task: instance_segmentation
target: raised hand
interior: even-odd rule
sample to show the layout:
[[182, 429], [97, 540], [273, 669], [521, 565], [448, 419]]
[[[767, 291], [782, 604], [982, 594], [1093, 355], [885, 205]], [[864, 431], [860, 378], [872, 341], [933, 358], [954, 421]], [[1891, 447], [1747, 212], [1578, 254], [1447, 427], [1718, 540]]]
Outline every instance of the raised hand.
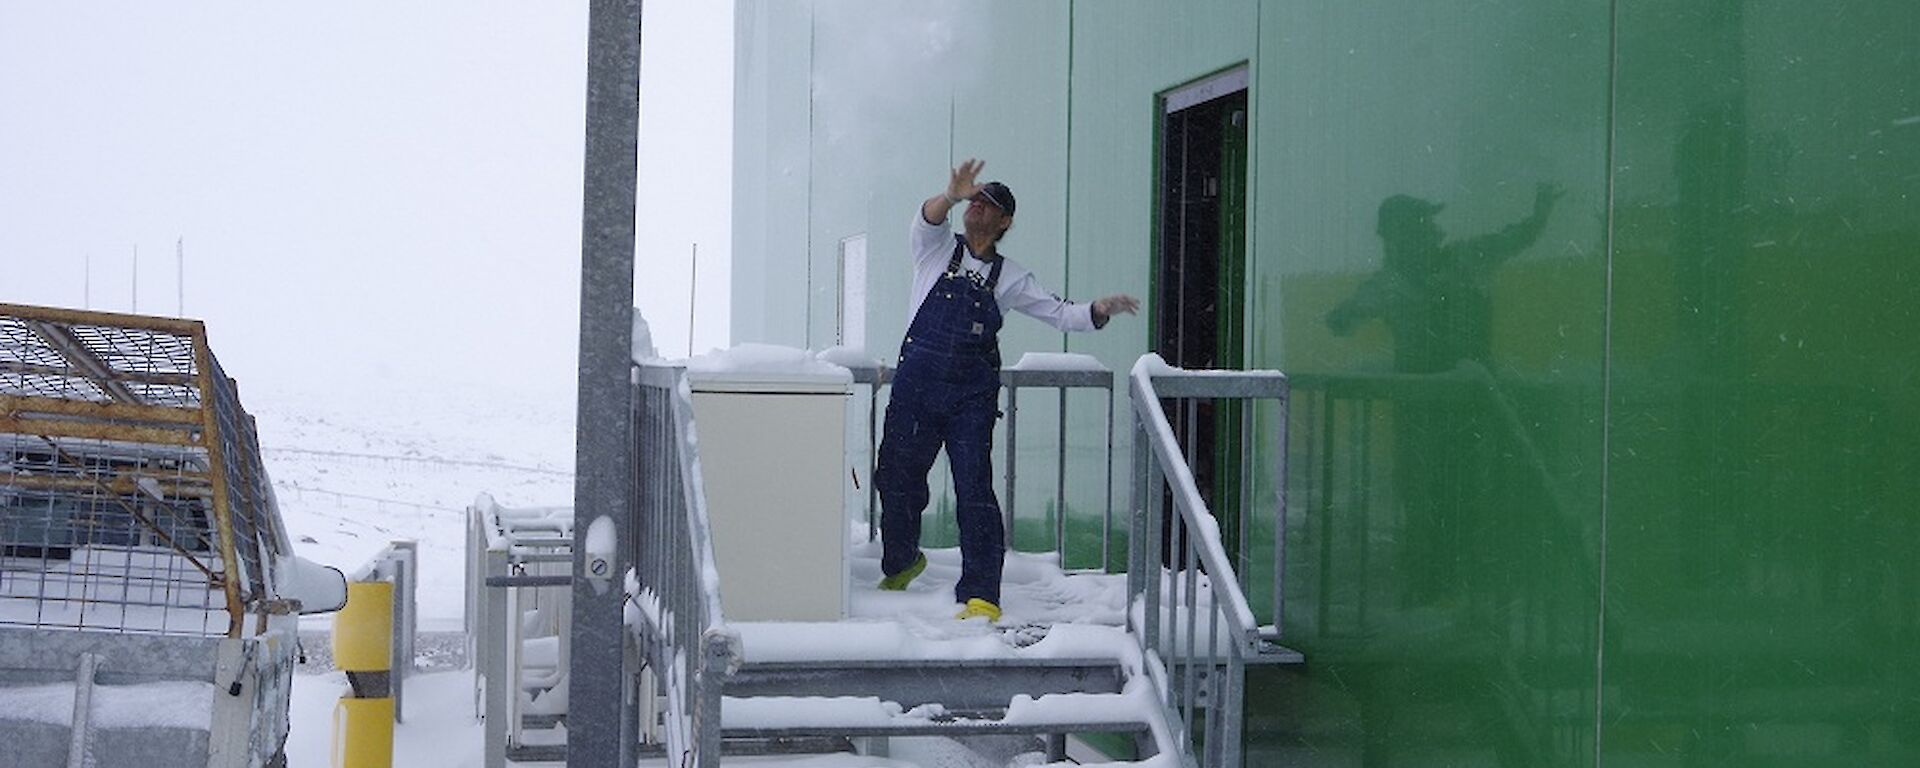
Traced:
[[970, 158], [952, 171], [949, 184], [944, 194], [950, 203], [969, 199], [979, 192], [982, 185], [975, 182], [984, 165], [984, 161]]

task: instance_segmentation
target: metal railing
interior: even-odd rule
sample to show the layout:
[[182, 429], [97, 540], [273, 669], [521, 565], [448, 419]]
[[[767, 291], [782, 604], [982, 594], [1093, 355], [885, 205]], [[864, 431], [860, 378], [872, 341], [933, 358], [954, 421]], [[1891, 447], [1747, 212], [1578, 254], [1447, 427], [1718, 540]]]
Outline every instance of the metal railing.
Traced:
[[465, 623], [468, 659], [475, 665], [475, 713], [485, 719], [483, 766], [497, 768], [529, 746], [524, 738], [527, 718], [564, 715], [563, 708], [539, 697], [523, 700], [522, 691], [533, 690], [547, 697], [564, 678], [568, 668], [571, 613], [572, 517], [569, 510], [544, 508], [517, 509], [499, 506], [490, 495], [481, 494], [468, 510]]
[[1016, 493], [1019, 399], [1021, 389], [1057, 389], [1056, 493], [1054, 511], [1054, 544], [1058, 564], [1064, 571], [1067, 567], [1068, 538], [1067, 517], [1067, 456], [1068, 452], [1067, 413], [1068, 391], [1074, 389], [1104, 390], [1106, 413], [1102, 519], [1099, 570], [1107, 569], [1109, 563], [1113, 511], [1114, 377], [1111, 370], [1086, 356], [1038, 355], [1030, 353], [1013, 366], [1002, 369], [1002, 382], [1006, 392], [1005, 409], [1006, 431], [1003, 516], [1008, 550], [1014, 549], [1014, 521], [1018, 497]]
[[[1298, 655], [1268, 642], [1279, 637], [1284, 563], [1284, 527], [1288, 382], [1285, 374], [1269, 371], [1189, 371], [1171, 368], [1157, 355], [1142, 356], [1130, 375], [1135, 427], [1132, 472], [1132, 517], [1128, 574], [1131, 622], [1167, 716], [1182, 743], [1196, 744], [1200, 766], [1240, 766], [1246, 665], [1261, 661], [1298, 660]], [[1274, 618], [1272, 636], [1264, 636], [1240, 582], [1248, 561], [1247, 544], [1252, 527], [1254, 417], [1252, 407], [1241, 407], [1238, 558], [1229, 558], [1219, 523], [1203, 497], [1161, 402], [1163, 398], [1181, 404], [1191, 425], [1199, 400], [1276, 401], [1278, 406], [1275, 473]], [[1192, 731], [1202, 709], [1206, 714], [1203, 734]], [[1188, 450], [1206, 450], [1189, 432]], [[1169, 518], [1166, 506], [1169, 498], [1178, 517]]]
[[[1193, 372], [1170, 369], [1151, 355], [1136, 366], [1132, 381], [1136, 425], [1133, 527], [1129, 552], [1132, 627], [1168, 721], [1175, 724], [1180, 745], [1199, 743], [1201, 766], [1238, 766], [1246, 665], [1272, 660], [1277, 649], [1255, 619], [1215, 521], [1201, 497], [1158, 399], [1269, 399], [1280, 403], [1280, 489], [1284, 487], [1286, 377], [1273, 372]], [[742, 660], [739, 638], [725, 623], [701, 476], [691, 394], [684, 366], [643, 362], [635, 371], [634, 421], [638, 451], [632, 571], [626, 584], [627, 620], [641, 658], [622, 719], [641, 724], [640, 740], [678, 766], [714, 766], [720, 764], [722, 693]], [[1079, 387], [1111, 387], [1111, 371], [1055, 368], [1011, 372], [1008, 411], [1017, 409], [1019, 388], [1060, 388]], [[1158, 559], [1167, 490], [1171, 489], [1179, 525], [1171, 525], [1177, 552], [1170, 568]], [[877, 366], [854, 380], [869, 385], [873, 403], [889, 377]], [[1246, 562], [1245, 542], [1251, 502], [1243, 499], [1241, 566]], [[1243, 438], [1253, 434], [1251, 408], [1243, 410]], [[1189, 729], [1205, 710], [1205, 733], [1197, 737]], [[869, 429], [877, 429], [878, 405], [869, 405]], [[1056, 544], [1065, 545], [1065, 531], [1056, 526]], [[1252, 497], [1252, 483], [1242, 483], [1242, 496]], [[651, 711], [656, 700], [665, 702], [662, 711]]]
[[[1055, 489], [1052, 542], [1061, 568], [1066, 569], [1069, 538], [1067, 519], [1068, 394], [1072, 390], [1104, 390], [1106, 410], [1102, 519], [1099, 570], [1110, 564], [1113, 517], [1113, 475], [1115, 436], [1114, 373], [1086, 356], [1029, 353], [1014, 365], [1002, 369], [1001, 380], [1004, 391], [1005, 435], [1000, 496], [1007, 549], [1014, 549], [1017, 499], [1020, 397], [1021, 390], [1057, 390], [1057, 440], [1055, 448]], [[880, 506], [875, 482], [881, 423], [880, 393], [891, 384], [895, 369], [877, 362], [847, 365], [854, 383], [866, 388], [866, 510], [869, 540], [878, 540]]]
[[880, 419], [879, 402], [882, 387], [890, 385], [894, 369], [875, 361], [866, 361], [865, 364], [846, 364], [854, 384], [864, 387], [866, 392], [866, 471], [864, 484], [866, 492], [866, 513], [869, 541], [877, 541], [879, 537], [879, 519], [880, 507], [876, 482]]
[[645, 364], [637, 366], [634, 421], [638, 449], [635, 514], [639, 517], [633, 538], [634, 576], [628, 584], [628, 623], [637, 636], [647, 675], [642, 691], [657, 689], [666, 702], [657, 730], [641, 733], [644, 743], [664, 747], [670, 764], [703, 768], [719, 765], [721, 753], [721, 705], [724, 679], [739, 663], [739, 638], [725, 627], [696, 442], [690, 389], [684, 366]]

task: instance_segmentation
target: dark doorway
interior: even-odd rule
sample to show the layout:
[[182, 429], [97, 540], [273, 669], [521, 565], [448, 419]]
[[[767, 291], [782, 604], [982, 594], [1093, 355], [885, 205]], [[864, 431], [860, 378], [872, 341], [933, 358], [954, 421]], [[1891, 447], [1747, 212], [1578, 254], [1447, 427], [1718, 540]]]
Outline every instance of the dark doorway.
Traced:
[[[1157, 178], [1156, 259], [1153, 290], [1153, 336], [1158, 353], [1173, 366], [1196, 369], [1239, 369], [1244, 363], [1248, 131], [1248, 70], [1243, 67], [1212, 75], [1161, 96]], [[1238, 551], [1239, 509], [1221, 502], [1239, 499], [1240, 415], [1236, 405], [1166, 403], [1168, 414], [1203, 498], [1220, 522], [1228, 554]]]

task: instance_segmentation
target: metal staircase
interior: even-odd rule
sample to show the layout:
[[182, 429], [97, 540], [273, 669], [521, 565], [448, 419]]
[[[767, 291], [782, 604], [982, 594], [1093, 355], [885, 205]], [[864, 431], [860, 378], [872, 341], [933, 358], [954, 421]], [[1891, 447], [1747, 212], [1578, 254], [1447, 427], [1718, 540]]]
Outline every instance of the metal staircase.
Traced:
[[[724, 578], [713, 555], [690, 388], [684, 367], [643, 363], [635, 369], [634, 426], [639, 458], [627, 599], [621, 670], [625, 692], [622, 715], [637, 756], [665, 757], [675, 765], [714, 766], [731, 756], [855, 751], [885, 755], [893, 738], [939, 736], [980, 744], [978, 737], [1015, 738], [1054, 761], [1066, 759], [1070, 737], [1095, 737], [1104, 746], [1124, 745], [1113, 764], [1239, 767], [1246, 669], [1253, 665], [1301, 663], [1301, 655], [1279, 644], [1283, 525], [1273, 524], [1272, 623], [1260, 624], [1246, 596], [1254, 521], [1283, 521], [1287, 381], [1276, 372], [1181, 371], [1149, 355], [1129, 375], [1134, 431], [1126, 572], [1069, 571], [1063, 554], [1068, 528], [1055, 519], [1053, 552], [1008, 554], [1028, 572], [1039, 570], [1110, 602], [1060, 623], [1009, 615], [998, 627], [932, 615], [859, 615], [839, 623], [728, 622], [720, 598]], [[1232, 507], [1240, 550], [1231, 555], [1164, 410], [1212, 400], [1243, 401], [1242, 494], [1223, 503]], [[520, 720], [518, 729], [490, 722], [489, 762], [563, 759], [564, 743], [534, 745], [504, 736], [564, 724], [565, 717], [494, 706], [489, 716]], [[1064, 423], [1066, 388], [1114, 390], [1110, 371], [1050, 369], [1015, 373], [1008, 400], [1019, 387], [1060, 387]], [[495, 588], [557, 588], [572, 578], [502, 561], [469, 577]], [[854, 371], [876, 397], [888, 379], [885, 370]], [[610, 655], [610, 649], [581, 650], [575, 635], [561, 653]], [[481, 624], [512, 622], [496, 604]], [[1255, 476], [1262, 463], [1274, 474]]]
[[854, 740], [920, 736], [1030, 736], [1044, 738], [1050, 760], [1064, 759], [1065, 735], [1099, 733], [1125, 735], [1147, 756], [1170, 750], [1169, 731], [1147, 693], [1137, 660], [1100, 656], [1073, 658], [942, 658], [755, 662], [749, 657], [725, 682], [720, 736], [727, 755], [754, 748], [855, 746]]
[[[683, 369], [662, 365], [640, 367], [636, 419], [643, 475], [635, 573], [629, 584], [636, 651], [660, 696], [659, 728], [643, 734], [671, 759], [701, 766], [718, 765], [723, 756], [789, 750], [849, 748], [899, 736], [1023, 735], [1041, 738], [1051, 759], [1062, 759], [1067, 735], [1120, 734], [1136, 744], [1136, 760], [1199, 766], [1237, 766], [1246, 666], [1301, 662], [1301, 656], [1279, 644], [1279, 584], [1273, 584], [1275, 623], [1257, 624], [1241, 583], [1258, 482], [1247, 482], [1237, 508], [1243, 551], [1230, 557], [1160, 403], [1223, 399], [1265, 403], [1278, 410], [1243, 409], [1248, 436], [1265, 433], [1278, 439], [1241, 451], [1251, 469], [1256, 452], [1272, 458], [1274, 474], [1262, 481], [1276, 509], [1284, 509], [1285, 377], [1275, 372], [1195, 372], [1173, 369], [1149, 355], [1130, 374], [1135, 431], [1126, 620], [1122, 626], [1075, 624], [1040, 628], [1041, 641], [982, 658], [977, 644], [966, 648], [920, 647], [900, 656], [808, 657], [805, 649], [762, 654], [760, 639], [795, 631], [781, 624], [729, 624], [723, 616], [706, 520], [690, 393]], [[1283, 526], [1275, 524], [1275, 582], [1282, 569]], [[856, 378], [878, 389], [887, 377], [868, 373]], [[1085, 386], [1083, 370], [1064, 379], [1064, 386]], [[1173, 532], [1162, 560], [1162, 529]], [[872, 620], [844, 632], [872, 631]]]

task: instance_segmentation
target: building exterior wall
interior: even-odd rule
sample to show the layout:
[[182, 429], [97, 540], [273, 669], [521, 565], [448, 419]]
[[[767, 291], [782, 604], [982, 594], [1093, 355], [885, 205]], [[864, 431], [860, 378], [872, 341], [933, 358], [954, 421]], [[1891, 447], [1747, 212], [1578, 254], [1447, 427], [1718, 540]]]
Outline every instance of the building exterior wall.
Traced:
[[[1284, 626], [1310, 662], [1301, 670], [1257, 672], [1249, 704], [1249, 764], [1617, 766], [1913, 765], [1920, 761], [1920, 567], [1909, 554], [1920, 542], [1920, 345], [1913, 344], [1920, 213], [1920, 63], [1904, 30], [1920, 28], [1920, 5], [1870, 0], [1835, 7], [1738, 0], [1677, 4], [1645, 0], [1365, 2], [742, 2], [734, 329], [739, 340], [830, 346], [833, 293], [793, 288], [832, 269], [840, 237], [869, 233], [868, 353], [890, 360], [906, 322], [905, 222], [960, 158], [979, 156], [1020, 194], [1020, 216], [1006, 248], [1068, 297], [1152, 292], [1156, 94], [1230, 66], [1249, 66], [1251, 127], [1247, 362], [1293, 377]], [[1063, 336], [1020, 318], [1009, 322], [1004, 351], [1083, 351], [1122, 371], [1151, 346], [1148, 323], [1131, 317], [1098, 334]], [[1440, 203], [1441, 244], [1389, 261], [1379, 208], [1397, 194]], [[1533, 236], [1503, 250], [1482, 239], [1532, 217], [1543, 184], [1553, 202]], [[1018, 505], [1035, 511], [1053, 491], [1039, 478]], [[1090, 476], [1097, 456], [1075, 454], [1073, 476]], [[1069, 507], [1092, 507], [1096, 492], [1073, 488]], [[1076, 441], [1100, 428], [1074, 418]]]

